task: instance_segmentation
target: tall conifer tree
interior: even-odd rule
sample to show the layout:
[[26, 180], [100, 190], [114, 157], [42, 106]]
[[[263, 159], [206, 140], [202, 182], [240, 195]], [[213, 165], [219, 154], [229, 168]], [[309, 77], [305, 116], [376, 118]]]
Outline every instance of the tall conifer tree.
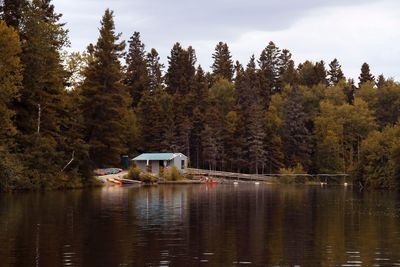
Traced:
[[269, 42], [267, 46], [262, 52], [259, 59], [259, 64], [261, 71], [260, 70], [263, 80], [263, 85], [265, 86], [264, 90], [268, 91], [269, 94], [281, 91], [281, 83], [280, 79], [281, 67], [280, 61], [281, 63], [280, 55], [281, 57], [281, 51], [273, 42]]
[[59, 22], [61, 15], [54, 12], [54, 7], [49, 1], [33, 0], [28, 3], [24, 11], [21, 29], [21, 34], [23, 41], [21, 60], [23, 64], [23, 85], [21, 89], [20, 101], [15, 104], [17, 113], [16, 124], [20, 133], [19, 140], [25, 163], [32, 174], [32, 183], [36, 186], [45, 187], [54, 185], [54, 176], [59, 173], [66, 159], [62, 144], [64, 139], [61, 129], [62, 119], [61, 114], [65, 106], [62, 100], [64, 92], [64, 83], [66, 75], [62, 64], [61, 51], [68, 44], [67, 31], [63, 29], [63, 24]]
[[107, 9], [101, 21], [100, 36], [92, 52], [93, 59], [89, 64], [85, 72], [85, 79], [82, 89], [83, 100], [82, 107], [86, 128], [86, 140], [90, 147], [90, 159], [98, 166], [117, 165], [120, 161], [120, 156], [127, 152], [127, 142], [130, 137], [128, 131], [129, 119], [131, 110], [128, 90], [122, 82], [123, 78], [123, 73], [120, 61], [125, 47], [125, 43], [119, 41], [120, 35], [115, 33], [115, 28], [113, 16], [113, 12]]
[[17, 30], [19, 30], [23, 14], [23, 11], [27, 4], [27, 0], [2, 0], [4, 1], [0, 1], [0, 19], [4, 20], [8, 26], [12, 27]]
[[370, 68], [368, 64], [367, 63], [363, 63], [361, 68], [361, 72], [359, 76], [359, 86], [364, 83], [367, 82], [374, 82], [374, 77], [370, 72]]
[[150, 52], [146, 55], [147, 63], [148, 74], [149, 84], [149, 88], [151, 91], [155, 91], [163, 88], [163, 84], [164, 78], [162, 74], [162, 70], [164, 67], [164, 65], [160, 63], [160, 58], [158, 53], [156, 49], [152, 48]]
[[132, 36], [128, 42], [129, 44], [129, 49], [126, 57], [127, 69], [126, 78], [125, 82], [130, 92], [132, 99], [132, 106], [135, 107], [137, 106], [144, 92], [149, 90], [149, 80], [147, 66], [146, 53], [144, 44], [140, 41], [140, 32], [135, 32]]
[[214, 60], [213, 64], [211, 67], [213, 71], [213, 75], [215, 76], [219, 76], [230, 81], [232, 81], [234, 73], [234, 68], [231, 54], [229, 50], [229, 48], [227, 44], [222, 42], [220, 42], [215, 46], [215, 51], [212, 57]]
[[328, 81], [330, 85], [336, 85], [338, 84], [340, 80], [344, 79], [344, 75], [341, 69], [341, 66], [336, 58], [329, 64], [330, 69], [328, 72], [328, 77], [329, 75]]
[[306, 170], [310, 165], [310, 157], [311, 149], [310, 145], [311, 137], [310, 133], [306, 126], [307, 118], [302, 102], [301, 96], [297, 89], [293, 88], [287, 99], [287, 102], [284, 109], [284, 118], [283, 141], [286, 166], [293, 167], [300, 163]]

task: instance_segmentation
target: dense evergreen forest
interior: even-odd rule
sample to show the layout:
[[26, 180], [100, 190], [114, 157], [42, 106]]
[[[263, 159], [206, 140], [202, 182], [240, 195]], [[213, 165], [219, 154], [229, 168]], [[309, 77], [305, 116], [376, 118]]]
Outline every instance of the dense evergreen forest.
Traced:
[[259, 56], [252, 55], [247, 62], [234, 62], [227, 43], [218, 42], [212, 55], [213, 62], [209, 72], [197, 64], [195, 48], [173, 44], [167, 66], [162, 65], [156, 49], [147, 49], [140, 39], [140, 33], [135, 32], [127, 42], [123, 41], [115, 28], [112, 11], [106, 10], [101, 22], [97, 43], [88, 45], [87, 51], [80, 53], [65, 53], [69, 44], [68, 30], [50, 0], [2, 0], [0, 14], [0, 189], [67, 188], [91, 184], [91, 170], [96, 167], [119, 166], [121, 155], [127, 154], [133, 156], [141, 152], [181, 152], [189, 156], [192, 167], [253, 173], [277, 173], [284, 170], [304, 171], [310, 173], [349, 173], [363, 186], [395, 188], [400, 180], [400, 127], [398, 123], [400, 112], [400, 83], [380, 75], [374, 78], [367, 63], [362, 64], [358, 82], [346, 78], [337, 59], [333, 59], [330, 63], [306, 61], [296, 65], [289, 50], [280, 48], [270, 41]]

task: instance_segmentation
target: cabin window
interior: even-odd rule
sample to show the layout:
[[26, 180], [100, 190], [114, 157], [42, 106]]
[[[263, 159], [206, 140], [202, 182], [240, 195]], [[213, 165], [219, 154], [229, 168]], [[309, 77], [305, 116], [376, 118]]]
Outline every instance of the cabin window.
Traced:
[[181, 160], [181, 169], [185, 169], [185, 160]]

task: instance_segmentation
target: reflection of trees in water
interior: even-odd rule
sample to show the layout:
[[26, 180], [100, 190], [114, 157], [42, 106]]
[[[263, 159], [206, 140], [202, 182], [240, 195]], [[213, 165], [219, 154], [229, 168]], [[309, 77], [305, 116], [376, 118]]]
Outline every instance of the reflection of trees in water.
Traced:
[[369, 267], [378, 262], [377, 258], [396, 260], [400, 257], [399, 195], [394, 192], [366, 192], [360, 193], [338, 187], [256, 186], [252, 185], [206, 187], [202, 186], [170, 186], [123, 188], [116, 187], [98, 190], [4, 195], [0, 197], [0, 257], [2, 266], [33, 266], [36, 262], [41, 266], [61, 266], [68, 263], [78, 266], [116, 266], [123, 264], [142, 266], [149, 263], [156, 265], [161, 261], [171, 261], [171, 265], [186, 262], [198, 263], [200, 259], [210, 259], [209, 266], [231, 265], [235, 261], [250, 261], [256, 265], [279, 265], [324, 266], [344, 264], [351, 260], [359, 260]]

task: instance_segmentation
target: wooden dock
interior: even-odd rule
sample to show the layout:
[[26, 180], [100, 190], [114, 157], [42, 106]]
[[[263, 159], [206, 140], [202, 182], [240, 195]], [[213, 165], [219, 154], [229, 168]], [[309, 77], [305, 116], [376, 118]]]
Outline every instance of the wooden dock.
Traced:
[[249, 174], [229, 172], [201, 169], [189, 168], [188, 171], [195, 176], [202, 176], [219, 178], [249, 181], [258, 181], [271, 182], [279, 180], [279, 178], [284, 176], [286, 177], [290, 176], [298, 178], [308, 178], [309, 180], [322, 181], [326, 182], [327, 180], [338, 179], [344, 179], [350, 176], [347, 174], [340, 174], [342, 173], [336, 174]]

